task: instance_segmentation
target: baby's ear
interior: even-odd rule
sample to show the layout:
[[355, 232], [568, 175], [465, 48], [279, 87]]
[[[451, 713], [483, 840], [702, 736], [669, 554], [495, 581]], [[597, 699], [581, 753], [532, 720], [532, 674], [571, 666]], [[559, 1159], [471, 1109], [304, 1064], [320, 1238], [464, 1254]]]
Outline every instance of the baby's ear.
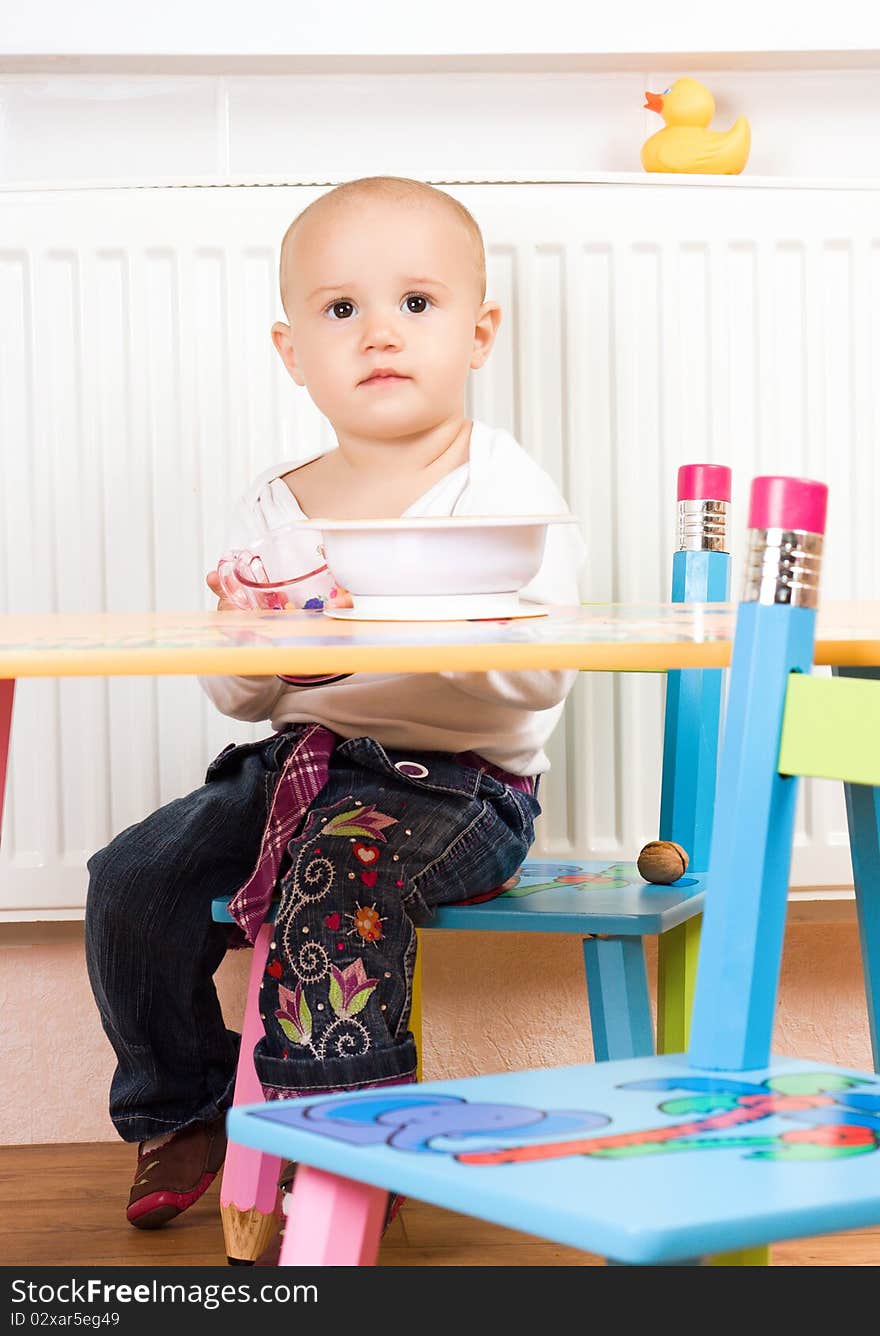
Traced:
[[471, 369], [478, 369], [484, 365], [492, 349], [501, 319], [502, 313], [500, 305], [496, 302], [484, 302], [479, 310], [475, 327], [473, 351], [470, 365]]
[[281, 322], [276, 322], [273, 326], [271, 332], [272, 341], [288, 372], [297, 385], [304, 386], [305, 380], [300, 368], [291, 336], [290, 326]]

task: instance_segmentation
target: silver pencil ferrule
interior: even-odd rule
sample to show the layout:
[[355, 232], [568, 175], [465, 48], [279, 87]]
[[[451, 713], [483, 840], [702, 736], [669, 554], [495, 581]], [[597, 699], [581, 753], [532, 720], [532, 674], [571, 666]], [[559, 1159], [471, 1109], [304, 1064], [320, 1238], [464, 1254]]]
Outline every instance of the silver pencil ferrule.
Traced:
[[768, 605], [781, 604], [811, 608], [817, 608], [823, 545], [823, 536], [805, 531], [771, 528], [749, 530], [744, 580], [743, 601]]
[[708, 551], [727, 552], [727, 512], [728, 504], [725, 500], [678, 500], [678, 528], [677, 551]]

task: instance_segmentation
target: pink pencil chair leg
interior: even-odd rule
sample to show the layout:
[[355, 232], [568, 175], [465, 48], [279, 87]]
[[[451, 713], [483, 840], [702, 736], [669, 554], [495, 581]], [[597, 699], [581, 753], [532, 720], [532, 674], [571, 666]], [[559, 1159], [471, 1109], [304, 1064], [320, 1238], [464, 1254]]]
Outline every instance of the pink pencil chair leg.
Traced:
[[[227, 1256], [231, 1263], [247, 1264], [256, 1260], [276, 1234], [279, 1221], [279, 1210], [277, 1182], [281, 1159], [229, 1141], [220, 1190], [221, 1215]], [[252, 1059], [254, 1047], [264, 1033], [260, 1016], [260, 988], [273, 931], [273, 924], [267, 922], [260, 930], [253, 951], [233, 1101], [234, 1105], [262, 1101], [263, 1094]]]
[[388, 1202], [388, 1193], [384, 1190], [350, 1180], [300, 1163], [286, 1207], [287, 1217], [278, 1265], [349, 1266], [370, 1266], [376, 1264]]

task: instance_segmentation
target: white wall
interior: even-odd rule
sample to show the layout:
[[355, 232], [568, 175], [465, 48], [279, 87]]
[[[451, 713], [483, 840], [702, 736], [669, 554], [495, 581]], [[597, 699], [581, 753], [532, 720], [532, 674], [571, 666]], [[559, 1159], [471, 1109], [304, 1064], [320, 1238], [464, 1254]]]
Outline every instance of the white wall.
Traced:
[[378, 0], [367, 6], [356, 0], [300, 0], [284, 7], [275, 0], [184, 0], [153, 0], [144, 7], [112, 0], [4, 0], [0, 45], [1, 53], [237, 53], [350, 54], [488, 53], [773, 52], [834, 52], [880, 48], [880, 15], [863, 0], [839, 0], [833, 5], [807, 0], [738, 0], [738, 4], [710, 5], [701, 0], [627, 0], [626, 4], [573, 6], [569, 0], [482, 0], [444, 0], [443, 5], [413, 5], [410, 0]]
[[[378, 72], [365, 62], [355, 71], [288, 74], [224, 73], [15, 72], [0, 58], [0, 184], [88, 181], [144, 183], [196, 178], [247, 179], [257, 176], [294, 183], [329, 182], [384, 172], [439, 181], [516, 179], [575, 180], [605, 172], [641, 172], [639, 152], [643, 139], [661, 127], [660, 117], [644, 109], [644, 90], [661, 91], [692, 68], [683, 62], [617, 72], [551, 71], [464, 71]], [[835, 178], [880, 176], [880, 66], [847, 70], [709, 70], [698, 73], [717, 99], [714, 128], [725, 129], [742, 113], [752, 122], [752, 152], [742, 180], [763, 176]]]

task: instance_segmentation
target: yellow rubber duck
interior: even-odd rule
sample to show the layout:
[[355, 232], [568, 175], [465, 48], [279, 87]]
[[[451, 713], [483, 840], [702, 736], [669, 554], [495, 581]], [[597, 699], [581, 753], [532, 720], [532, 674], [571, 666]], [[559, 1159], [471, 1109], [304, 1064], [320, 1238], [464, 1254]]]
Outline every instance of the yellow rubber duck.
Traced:
[[645, 107], [662, 115], [667, 126], [646, 140], [641, 149], [641, 161], [645, 170], [651, 172], [701, 173], [712, 174], [739, 174], [745, 166], [750, 152], [751, 134], [749, 122], [741, 115], [729, 131], [723, 132], [712, 131], [707, 128], [715, 113], [715, 100], [707, 88], [693, 78], [680, 78], [662, 94], [646, 93]]

